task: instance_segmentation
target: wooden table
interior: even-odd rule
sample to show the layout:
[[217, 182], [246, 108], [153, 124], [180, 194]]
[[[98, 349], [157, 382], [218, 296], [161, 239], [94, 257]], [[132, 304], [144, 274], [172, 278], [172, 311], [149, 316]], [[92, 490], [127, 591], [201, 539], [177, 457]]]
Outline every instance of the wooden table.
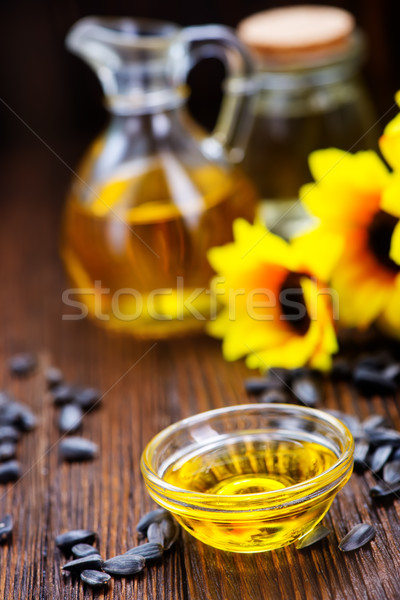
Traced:
[[[57, 251], [60, 204], [69, 180], [68, 170], [39, 143], [30, 151], [11, 152], [2, 159], [0, 206], [1, 386], [32, 406], [41, 419], [36, 430], [22, 438], [18, 455], [24, 467], [24, 476], [15, 484], [0, 487], [0, 514], [11, 513], [16, 521], [13, 544], [0, 546], [0, 598], [18, 600], [102, 598], [153, 600], [222, 600], [369, 599], [400, 598], [400, 530], [399, 501], [378, 506], [369, 499], [368, 490], [374, 477], [354, 474], [346, 488], [339, 493], [325, 522], [334, 532], [316, 548], [300, 552], [291, 547], [259, 555], [239, 555], [214, 550], [185, 535], [163, 561], [135, 579], [113, 580], [107, 593], [95, 595], [76, 581], [61, 576], [63, 558], [54, 543], [55, 535], [70, 528], [92, 528], [99, 532], [101, 554], [106, 558], [123, 552], [137, 542], [135, 526], [141, 515], [153, 506], [145, 490], [139, 467], [140, 452], [153, 435], [174, 421], [200, 411], [248, 401], [242, 384], [247, 371], [242, 363], [227, 364], [222, 360], [219, 343], [206, 338], [154, 344], [113, 337], [85, 321], [63, 321], [62, 291], [66, 284]], [[85, 418], [82, 434], [100, 444], [100, 456], [95, 462], [68, 465], [58, 460], [56, 414], [43, 379], [43, 366], [52, 364], [60, 366], [68, 380], [98, 386], [105, 394], [102, 407]], [[325, 405], [366, 416], [372, 412], [384, 413], [400, 430], [400, 414], [394, 398], [365, 400], [345, 386], [327, 384]], [[378, 528], [374, 542], [355, 553], [341, 554], [336, 541], [360, 521], [372, 523]], [[41, 360], [38, 373], [26, 380], [11, 379], [6, 364], [7, 357], [22, 349], [36, 352]]]

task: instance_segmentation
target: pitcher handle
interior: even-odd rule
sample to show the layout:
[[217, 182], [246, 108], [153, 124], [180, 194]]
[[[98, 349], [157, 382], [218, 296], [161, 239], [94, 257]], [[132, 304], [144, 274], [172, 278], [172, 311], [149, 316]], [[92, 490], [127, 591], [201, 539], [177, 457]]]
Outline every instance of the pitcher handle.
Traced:
[[[255, 72], [252, 58], [246, 47], [229, 27], [218, 25], [201, 25], [188, 27], [182, 30], [181, 34], [183, 42], [189, 45], [191, 51], [192, 65], [206, 57], [220, 58], [226, 66], [228, 79], [234, 78], [244, 82]], [[246, 108], [251, 93], [247, 92], [233, 95], [223, 99], [219, 115], [214, 130], [202, 141], [202, 149], [210, 158], [218, 160], [227, 155], [230, 162], [239, 163], [243, 158], [251, 124], [251, 112]], [[249, 91], [249, 86], [239, 85]]]

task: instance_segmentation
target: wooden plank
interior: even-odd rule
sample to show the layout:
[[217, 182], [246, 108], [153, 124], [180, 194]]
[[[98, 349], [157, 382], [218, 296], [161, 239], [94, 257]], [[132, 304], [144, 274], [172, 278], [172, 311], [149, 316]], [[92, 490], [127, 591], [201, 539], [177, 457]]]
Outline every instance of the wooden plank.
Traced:
[[[247, 402], [243, 382], [247, 370], [242, 363], [228, 364], [221, 359], [219, 343], [204, 337], [155, 344], [111, 336], [87, 322], [62, 321], [61, 293], [66, 283], [57, 255], [59, 211], [51, 205], [66, 181], [65, 173], [40, 153], [27, 161], [8, 159], [0, 186], [6, 199], [0, 227], [0, 323], [0, 385], [31, 406], [40, 418], [37, 430], [24, 436], [18, 448], [25, 475], [15, 484], [0, 487], [0, 514], [10, 512], [16, 521], [13, 544], [0, 547], [0, 598], [84, 600], [94, 596], [78, 582], [60, 575], [63, 558], [54, 545], [55, 534], [70, 528], [89, 527], [99, 531], [99, 549], [105, 558], [124, 551], [138, 542], [135, 527], [140, 515], [153, 506], [145, 490], [139, 467], [141, 450], [156, 432], [178, 419], [211, 408]], [[242, 555], [220, 552], [198, 542], [185, 533], [176, 548], [135, 580], [114, 580], [108, 592], [95, 598], [154, 600], [214, 600], [349, 599], [399, 598], [400, 560], [398, 549], [400, 526], [399, 501], [375, 505], [367, 494], [374, 477], [355, 474], [334, 502], [326, 522], [334, 532], [317, 547], [299, 552], [292, 547], [258, 555]], [[102, 407], [85, 417], [82, 434], [100, 444], [100, 456], [95, 462], [69, 465], [60, 462], [58, 455], [57, 413], [45, 388], [43, 368], [51, 363], [62, 367], [68, 380], [99, 387], [105, 394]], [[325, 406], [357, 413], [362, 418], [374, 412], [385, 415], [400, 429], [398, 399], [363, 399], [345, 385], [327, 385]], [[374, 542], [357, 552], [343, 554], [337, 549], [337, 540], [359, 521], [374, 523], [378, 531]], [[38, 373], [26, 380], [11, 379], [5, 362], [12, 353], [24, 349], [36, 352], [41, 360]]]

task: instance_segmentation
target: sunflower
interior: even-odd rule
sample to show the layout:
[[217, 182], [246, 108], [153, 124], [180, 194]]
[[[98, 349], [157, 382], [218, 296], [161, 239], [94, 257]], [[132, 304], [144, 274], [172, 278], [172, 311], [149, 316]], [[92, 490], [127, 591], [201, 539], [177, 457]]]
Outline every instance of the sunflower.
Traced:
[[308, 184], [301, 189], [300, 196], [304, 205], [321, 223], [311, 234], [317, 252], [328, 244], [326, 235], [334, 233], [342, 237], [342, 251], [332, 274], [332, 286], [337, 290], [340, 300], [340, 321], [346, 326], [364, 328], [377, 320], [400, 333], [400, 318], [397, 314], [400, 306], [400, 267], [391, 247], [399, 235], [398, 228], [400, 213], [398, 200], [393, 197], [395, 179], [375, 152], [369, 151], [352, 154], [336, 149], [327, 149], [312, 153], [309, 160], [310, 168], [316, 183]]
[[329, 369], [331, 362], [331, 354], [337, 351], [337, 343], [333, 323], [332, 305], [330, 292], [322, 282], [327, 279], [332, 264], [336, 259], [334, 248], [340, 252], [336, 236], [330, 236], [331, 244], [329, 250], [316, 253], [308, 238], [300, 239], [292, 245], [268, 231], [260, 221], [252, 225], [238, 218], [233, 225], [234, 241], [224, 246], [211, 249], [208, 254], [209, 261], [218, 274], [212, 281], [212, 291], [222, 301], [223, 307], [215, 319], [208, 323], [208, 332], [215, 337], [223, 338], [223, 353], [226, 360], [235, 360], [247, 355], [246, 363], [249, 367], [264, 370], [273, 367], [295, 368], [307, 364], [318, 369]]

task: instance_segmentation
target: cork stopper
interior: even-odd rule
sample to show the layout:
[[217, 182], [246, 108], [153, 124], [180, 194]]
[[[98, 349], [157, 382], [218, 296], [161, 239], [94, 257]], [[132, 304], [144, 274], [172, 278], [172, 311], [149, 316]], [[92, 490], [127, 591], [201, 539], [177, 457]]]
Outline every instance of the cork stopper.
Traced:
[[354, 17], [348, 12], [337, 7], [314, 5], [303, 5], [267, 10], [253, 15], [241, 21], [238, 26], [238, 36], [259, 58], [272, 62], [279, 63], [296, 62], [300, 60], [310, 60], [330, 55], [346, 50], [350, 43], [350, 39], [355, 27]]

